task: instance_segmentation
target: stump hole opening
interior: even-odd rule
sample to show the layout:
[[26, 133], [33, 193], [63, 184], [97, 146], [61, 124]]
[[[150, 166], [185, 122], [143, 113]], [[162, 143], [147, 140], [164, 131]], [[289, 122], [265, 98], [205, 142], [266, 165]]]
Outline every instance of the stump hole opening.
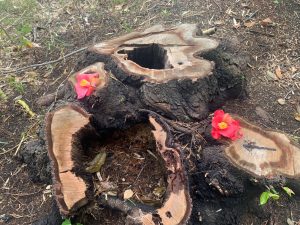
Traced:
[[173, 66], [168, 64], [167, 61], [167, 52], [164, 48], [157, 44], [152, 44], [141, 47], [137, 47], [132, 50], [125, 50], [123, 49], [117, 52], [120, 54], [127, 54], [127, 60], [130, 60], [136, 63], [142, 67], [150, 69], [166, 69], [173, 68]]

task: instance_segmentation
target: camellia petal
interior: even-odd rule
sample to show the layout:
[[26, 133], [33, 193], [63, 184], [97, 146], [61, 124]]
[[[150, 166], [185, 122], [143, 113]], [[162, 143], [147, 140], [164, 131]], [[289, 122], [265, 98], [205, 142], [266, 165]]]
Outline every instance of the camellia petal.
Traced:
[[218, 124], [222, 122], [223, 122], [223, 116], [219, 115], [218, 116], [214, 116], [213, 120], [212, 121], [212, 126], [215, 128], [219, 128]]
[[89, 80], [89, 76], [88, 75], [90, 74], [78, 74], [77, 73], [76, 78], [77, 83], [79, 83], [82, 81], [80, 80]]
[[223, 110], [216, 110], [214, 113], [214, 115], [215, 117], [220, 116], [222, 116], [223, 117], [225, 113], [224, 112]]
[[80, 74], [80, 73], [76, 75], [76, 79], [77, 83], [75, 85], [75, 90], [77, 94], [77, 98], [80, 99], [84, 98], [86, 96], [90, 96], [95, 89], [99, 84], [100, 82], [99, 75], [98, 73], [82, 74]]
[[213, 138], [218, 139], [222, 136], [228, 138], [232, 140], [235, 140], [241, 137], [242, 137], [242, 135], [240, 131], [240, 127], [239, 122], [233, 119], [228, 113], [224, 113], [224, 111], [222, 110], [216, 110], [212, 119], [212, 129], [211, 134]]
[[83, 87], [78, 83], [76, 83], [75, 88], [75, 90], [77, 94], [77, 99], [81, 99], [85, 97], [87, 93], [88, 89], [84, 87]]
[[86, 94], [86, 96], [90, 96], [93, 92], [95, 89], [95, 88], [91, 86], [89, 87], [88, 88]]
[[212, 129], [212, 130], [211, 134], [214, 139], [219, 139], [221, 136], [219, 132], [215, 129]]

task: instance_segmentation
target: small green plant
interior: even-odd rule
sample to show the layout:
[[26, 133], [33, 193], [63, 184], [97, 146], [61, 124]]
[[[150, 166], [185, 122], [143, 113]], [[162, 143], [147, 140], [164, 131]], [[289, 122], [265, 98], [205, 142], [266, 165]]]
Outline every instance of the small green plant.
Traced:
[[11, 76], [7, 78], [8, 83], [10, 87], [14, 89], [16, 91], [22, 94], [23, 92], [24, 94], [24, 85], [14, 77], [12, 76]]
[[272, 1], [276, 4], [280, 4], [281, 2], [281, 0], [274, 0]]
[[[263, 205], [267, 203], [270, 198], [274, 200], [278, 200], [280, 197], [279, 193], [273, 188], [268, 188], [268, 190], [263, 192], [260, 196], [260, 205]], [[287, 194], [291, 197], [293, 197], [291, 196], [296, 194], [290, 189], [291, 188], [286, 187], [282, 187], [282, 188], [286, 193]]]
[[273, 189], [269, 190], [268, 190], [264, 192], [260, 195], [260, 205], [263, 205], [267, 203], [270, 198], [272, 198], [274, 200], [278, 200], [280, 196], [279, 196], [278, 192], [277, 192]]
[[[61, 225], [72, 225], [72, 223], [70, 219], [65, 219]], [[75, 223], [77, 224], [73, 224], [76, 225], [84, 225], [80, 223]]]

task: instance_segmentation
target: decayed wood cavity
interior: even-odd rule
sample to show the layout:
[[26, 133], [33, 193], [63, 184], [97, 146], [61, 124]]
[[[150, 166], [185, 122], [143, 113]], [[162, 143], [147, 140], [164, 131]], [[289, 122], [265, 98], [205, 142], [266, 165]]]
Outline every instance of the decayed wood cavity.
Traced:
[[160, 83], [175, 79], [182, 79], [186, 78], [195, 80], [202, 78], [211, 74], [214, 68], [214, 63], [196, 56], [202, 53], [210, 51], [214, 49], [219, 45], [218, 41], [204, 37], [195, 37], [198, 29], [196, 24], [183, 24], [173, 28], [165, 28], [160, 25], [154, 26], [142, 32], [135, 32], [94, 45], [90, 50], [103, 55], [111, 55], [121, 69], [128, 73], [136, 75], [143, 76], [146, 81]]
[[165, 162], [166, 169], [168, 170], [168, 179], [167, 196], [162, 208], [157, 209], [156, 213], [150, 213], [146, 214], [141, 217], [142, 224], [147, 225], [153, 225], [158, 224], [169, 225], [186, 224], [190, 216], [192, 206], [188, 188], [188, 182], [187, 178], [182, 161], [179, 150], [175, 148], [168, 147], [168, 131], [164, 128], [157, 122], [155, 118], [150, 116], [150, 122], [156, 130], [152, 131], [157, 143], [157, 147]]
[[231, 143], [225, 150], [226, 155], [230, 158], [230, 160], [240, 167], [253, 174], [260, 177], [267, 177], [271, 178], [277, 175], [283, 175], [291, 177], [295, 177], [300, 175], [300, 149], [295, 145], [293, 145], [286, 135], [282, 133], [264, 130], [245, 121], [240, 118], [236, 118], [240, 121], [243, 137], [240, 139]]
[[56, 198], [59, 207], [62, 214], [67, 215], [71, 212], [73, 208], [86, 203], [86, 197], [85, 192], [87, 187], [83, 179], [75, 175], [73, 171], [74, 163], [72, 159], [72, 141], [75, 135], [78, 131], [89, 123], [89, 115], [80, 108], [74, 105], [67, 105], [47, 115], [47, 129], [46, 127], [47, 134], [48, 152], [52, 162], [53, 176], [54, 180], [53, 181], [54, 194]]

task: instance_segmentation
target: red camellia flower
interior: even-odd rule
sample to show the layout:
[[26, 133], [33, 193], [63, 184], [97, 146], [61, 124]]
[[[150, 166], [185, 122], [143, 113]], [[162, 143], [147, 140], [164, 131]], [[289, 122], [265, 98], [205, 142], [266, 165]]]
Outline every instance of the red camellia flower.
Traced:
[[99, 84], [100, 83], [99, 74], [97, 73], [92, 73], [90, 74], [78, 74], [76, 75], [76, 79], [75, 90], [77, 94], [77, 99], [81, 99], [85, 97], [86, 96], [90, 96]]
[[216, 110], [212, 119], [212, 129], [211, 134], [214, 139], [218, 139], [222, 136], [231, 139], [231, 140], [235, 140], [242, 137], [242, 135], [240, 131], [240, 128], [239, 121], [233, 119], [228, 113], [224, 113], [224, 111], [222, 110]]

